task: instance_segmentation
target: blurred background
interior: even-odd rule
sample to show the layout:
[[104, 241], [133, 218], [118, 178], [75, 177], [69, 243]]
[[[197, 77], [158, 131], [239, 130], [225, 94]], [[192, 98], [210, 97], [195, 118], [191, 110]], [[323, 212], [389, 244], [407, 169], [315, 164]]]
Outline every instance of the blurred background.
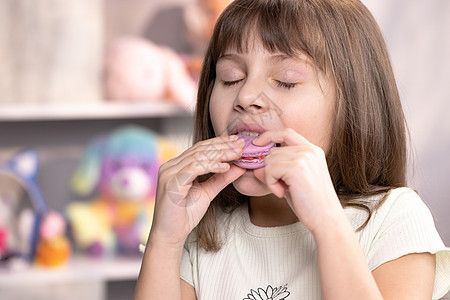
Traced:
[[372, 12], [380, 25], [386, 40], [391, 56], [405, 113], [407, 118], [411, 137], [411, 164], [409, 174], [410, 186], [416, 188], [433, 213], [437, 227], [446, 245], [450, 245], [450, 180], [450, 160], [447, 154], [450, 149], [450, 119], [447, 115], [450, 109], [450, 2], [443, 0], [432, 0], [428, 1], [416, 0], [399, 0], [395, 1], [381, 0], [365, 0], [363, 1]]
[[[230, 0], [39, 0], [1, 0], [0, 7], [0, 293], [2, 299], [48, 299], [50, 290], [52, 299], [130, 299], [140, 265], [140, 254], [136, 253], [137, 245], [144, 240], [150, 226], [156, 181], [155, 171], [161, 163], [185, 149], [190, 143], [195, 92], [203, 54], [216, 18]], [[450, 160], [447, 156], [450, 146], [450, 56], [450, 2], [446, 0], [363, 0], [377, 20], [386, 38], [411, 134], [409, 181], [411, 187], [416, 188], [433, 213], [437, 228], [446, 244], [450, 246]]]

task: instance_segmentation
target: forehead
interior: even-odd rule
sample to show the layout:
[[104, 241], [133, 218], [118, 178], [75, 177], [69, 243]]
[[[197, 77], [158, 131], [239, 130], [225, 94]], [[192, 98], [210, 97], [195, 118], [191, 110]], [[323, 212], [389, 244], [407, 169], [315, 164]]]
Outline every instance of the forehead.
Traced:
[[274, 44], [264, 40], [259, 31], [254, 28], [249, 26], [248, 28], [244, 28], [239, 36], [229, 39], [225, 39], [221, 42], [222, 46], [219, 52], [219, 58], [230, 53], [243, 54], [251, 53], [257, 51], [262, 51], [269, 55], [282, 55], [288, 57], [292, 57], [297, 53], [301, 52], [301, 49], [297, 50], [297, 51], [292, 48], [286, 49], [281, 49]]
[[259, 35], [254, 32], [249, 32], [246, 38], [243, 37], [240, 45], [232, 44], [231, 43], [224, 47], [217, 59], [217, 64], [221, 61], [229, 59], [231, 60], [235, 60], [242, 55], [246, 55], [260, 51], [266, 56], [266, 60], [271, 61], [276, 63], [288, 60], [292, 60], [301, 61], [310, 64], [314, 64], [314, 62], [310, 56], [301, 49], [292, 49], [288, 53], [277, 49], [273, 49], [267, 45], [263, 42]]
[[215, 49], [211, 52], [215, 63], [224, 56], [231, 53], [244, 54], [253, 52], [261, 49], [268, 54], [276, 56], [280, 59], [293, 58], [306, 60], [314, 63], [315, 59], [309, 54], [311, 46], [308, 43], [309, 37], [304, 35], [298, 27], [294, 30], [290, 27], [290, 31], [277, 25], [274, 21], [269, 22], [262, 22], [256, 13], [246, 21], [240, 20], [240, 24], [236, 24], [236, 26], [229, 26], [232, 20], [224, 24], [219, 24], [219, 29], [215, 37]]
[[[263, 50], [262, 52], [261, 63], [268, 63], [274, 65], [278, 65], [282, 63], [285, 67], [287, 63], [288, 64], [295, 64], [297, 67], [299, 64], [303, 64], [307, 66], [316, 68], [314, 62], [305, 53], [301, 53], [297, 55], [290, 55], [283, 53], [279, 52], [271, 53], [267, 51]], [[238, 52], [234, 49], [230, 49], [218, 58], [217, 62], [217, 66], [224, 64], [227, 62], [244, 63], [246, 59], [251, 58], [255, 58], [254, 54], [256, 53], [252, 51], [257, 51], [261, 49], [254, 50], [253, 48], [249, 48], [249, 51], [244, 53]]]
[[311, 9], [306, 6], [304, 2], [295, 0], [291, 1], [283, 1], [281, 6], [279, 1], [243, 0], [236, 0], [223, 12], [216, 25], [207, 54], [211, 59], [213, 69], [221, 56], [231, 52], [240, 53], [247, 53], [257, 45], [269, 53], [281, 53], [292, 57], [307, 56], [309, 61], [321, 70], [327, 72], [331, 63], [327, 45], [320, 27], [315, 21], [316, 15], [311, 13]]

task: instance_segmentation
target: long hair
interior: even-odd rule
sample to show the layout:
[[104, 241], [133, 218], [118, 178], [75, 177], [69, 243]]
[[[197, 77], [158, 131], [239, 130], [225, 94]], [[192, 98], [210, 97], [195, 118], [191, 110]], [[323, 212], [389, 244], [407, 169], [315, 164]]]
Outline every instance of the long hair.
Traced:
[[[199, 84], [194, 132], [194, 142], [215, 137], [209, 113], [209, 101], [216, 77], [216, 64], [220, 56], [228, 49], [233, 48], [240, 52], [248, 51], [248, 37], [258, 37], [267, 51], [294, 55], [300, 51], [309, 56], [319, 70], [332, 75], [337, 90], [336, 97], [335, 117], [330, 145], [327, 155], [328, 168], [336, 191], [343, 206], [355, 206], [365, 209], [368, 213], [367, 223], [375, 206], [364, 200], [369, 196], [388, 192], [392, 188], [406, 186], [406, 125], [395, 80], [386, 46], [378, 25], [366, 7], [359, 0], [235, 0], [227, 8], [218, 20], [205, 57]], [[249, 199], [239, 193], [230, 184], [217, 197], [196, 229], [197, 241], [205, 250], [220, 250], [215, 218], [217, 209], [231, 211]], [[206, 180], [207, 174], [198, 180]]]

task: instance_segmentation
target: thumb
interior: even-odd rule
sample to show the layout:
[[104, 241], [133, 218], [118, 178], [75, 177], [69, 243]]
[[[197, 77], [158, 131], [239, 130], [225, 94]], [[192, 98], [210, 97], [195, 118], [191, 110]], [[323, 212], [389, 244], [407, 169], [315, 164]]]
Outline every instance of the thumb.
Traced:
[[223, 173], [217, 173], [204, 182], [201, 183], [202, 188], [209, 197], [210, 201], [214, 199], [220, 191], [224, 189], [226, 186], [234, 181], [244, 174], [246, 170], [238, 167], [232, 164], [231, 164], [229, 170]]

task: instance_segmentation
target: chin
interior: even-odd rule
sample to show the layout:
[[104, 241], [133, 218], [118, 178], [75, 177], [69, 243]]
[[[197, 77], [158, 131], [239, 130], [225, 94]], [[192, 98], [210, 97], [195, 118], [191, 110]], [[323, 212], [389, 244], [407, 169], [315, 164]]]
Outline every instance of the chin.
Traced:
[[271, 192], [267, 186], [253, 175], [253, 171], [248, 171], [239, 178], [233, 182], [233, 185], [237, 191], [244, 195], [249, 196], [264, 196], [270, 194]]

